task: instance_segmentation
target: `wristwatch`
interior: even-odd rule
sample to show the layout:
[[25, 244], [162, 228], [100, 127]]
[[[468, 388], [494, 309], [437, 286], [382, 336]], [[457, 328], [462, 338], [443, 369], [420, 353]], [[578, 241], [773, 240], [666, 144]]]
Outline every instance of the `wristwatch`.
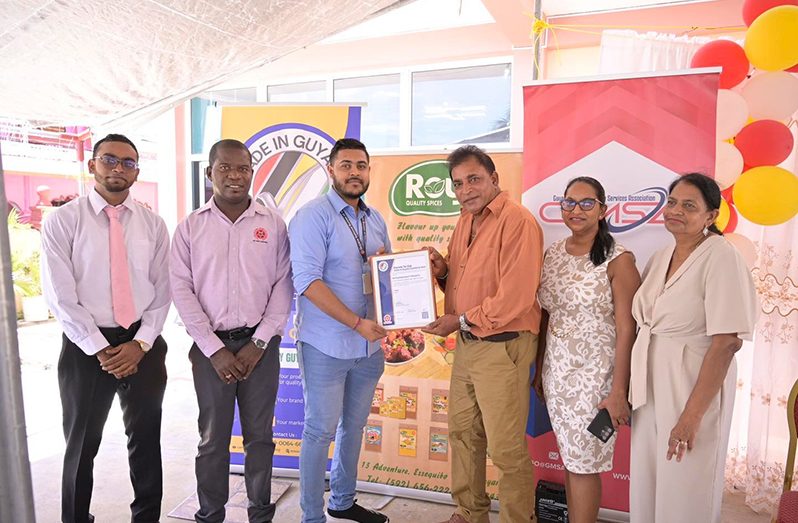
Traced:
[[133, 341], [136, 341], [139, 345], [142, 351], [146, 354], [151, 348], [151, 346], [147, 343], [141, 340], [136, 339]]
[[459, 316], [460, 327], [460, 331], [461, 330], [465, 332], [470, 332], [471, 330], [471, 326], [467, 321], [465, 314], [466, 313], [464, 313]]
[[267, 342], [261, 339], [252, 337], [251, 340], [257, 348], [261, 349], [262, 350], [266, 350], [267, 346]]

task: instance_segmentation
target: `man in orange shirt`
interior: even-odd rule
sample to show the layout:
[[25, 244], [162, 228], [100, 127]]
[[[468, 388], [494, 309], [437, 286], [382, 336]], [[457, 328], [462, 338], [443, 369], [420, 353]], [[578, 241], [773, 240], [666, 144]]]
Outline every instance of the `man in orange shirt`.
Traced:
[[494, 163], [484, 151], [474, 146], [463, 146], [451, 153], [447, 160], [455, 194], [463, 209], [449, 244], [448, 256], [444, 258], [435, 249], [429, 248], [433, 273], [445, 295], [445, 314], [426, 328], [427, 332], [443, 336], [459, 330], [450, 387], [449, 408], [449, 430], [452, 453], [452, 496], [458, 507], [448, 523], [488, 523], [490, 500], [486, 493], [485, 469], [486, 450], [499, 471], [500, 522], [515, 523], [533, 520], [534, 502], [533, 470], [527, 449], [525, 433], [530, 397], [530, 367], [535, 358], [541, 311], [536, 298], [541, 272], [543, 247], [541, 229], [530, 212], [500, 189]]

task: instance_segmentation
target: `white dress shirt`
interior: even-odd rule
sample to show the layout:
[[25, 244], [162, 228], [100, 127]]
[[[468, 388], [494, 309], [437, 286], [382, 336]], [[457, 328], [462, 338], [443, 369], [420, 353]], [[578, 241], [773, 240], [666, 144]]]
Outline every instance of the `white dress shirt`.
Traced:
[[[48, 215], [42, 225], [42, 282], [45, 299], [67, 337], [89, 355], [93, 355], [109, 345], [98, 327], [118, 327], [113, 316], [110, 277], [109, 219], [103, 210], [108, 204], [95, 189], [89, 195], [77, 198]], [[121, 205], [127, 209], [119, 216], [124, 232], [135, 309], [141, 325], [134, 337], [150, 345], [161, 332], [170, 304], [168, 262], [169, 236], [163, 219], [147, 209], [135, 203], [130, 195]]]

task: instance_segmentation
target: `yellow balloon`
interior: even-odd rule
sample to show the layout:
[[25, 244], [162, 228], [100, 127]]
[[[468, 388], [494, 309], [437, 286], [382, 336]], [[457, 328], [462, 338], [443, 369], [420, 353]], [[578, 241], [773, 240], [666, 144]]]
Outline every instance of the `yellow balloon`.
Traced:
[[745, 52], [751, 64], [756, 68], [768, 71], [779, 71], [789, 68], [798, 63], [798, 6], [790, 5], [781, 5], [768, 10], [757, 17], [747, 30], [744, 45]]
[[721, 198], [718, 218], [717, 216], [715, 223], [718, 228], [721, 232], [724, 231], [728, 224], [730, 217], [731, 213], [728, 204], [725, 199]]
[[789, 171], [779, 167], [771, 166], [759, 166], [746, 171], [736, 180], [733, 191], [733, 198], [737, 211], [749, 221], [763, 225], [774, 225], [786, 222], [798, 213], [798, 177]]

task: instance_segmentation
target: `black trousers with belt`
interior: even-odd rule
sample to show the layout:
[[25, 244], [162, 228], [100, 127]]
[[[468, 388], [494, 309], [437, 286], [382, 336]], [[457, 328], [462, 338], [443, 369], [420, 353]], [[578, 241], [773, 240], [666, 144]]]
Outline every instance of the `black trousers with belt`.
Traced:
[[[62, 523], [89, 523], [95, 520], [89, 513], [93, 484], [93, 464], [99, 448], [103, 430], [114, 396], [118, 394], [126, 433], [131, 482], [134, 490], [134, 499], [130, 506], [132, 523], [151, 523], [159, 521], [163, 489], [160, 438], [162, 403], [167, 379], [165, 361], [167, 346], [163, 338], [159, 336], [148, 353], [141, 360], [136, 373], [120, 380], [102, 370], [98, 357], [87, 355], [64, 335], [58, 367], [59, 386], [63, 411], [63, 427], [66, 443], [62, 481]], [[132, 340], [139, 326], [138, 321], [128, 329], [120, 328], [100, 328], [109, 345], [116, 346]]]

